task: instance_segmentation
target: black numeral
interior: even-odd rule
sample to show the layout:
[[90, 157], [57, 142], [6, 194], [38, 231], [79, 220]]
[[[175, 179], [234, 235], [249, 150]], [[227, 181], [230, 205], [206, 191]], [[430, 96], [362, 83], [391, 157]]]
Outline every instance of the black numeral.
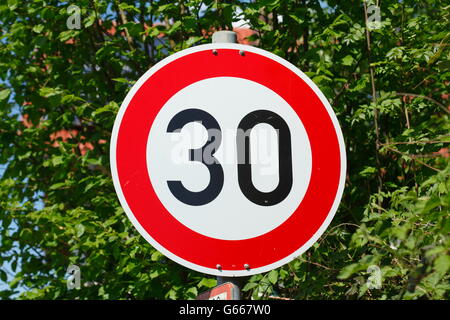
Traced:
[[[239, 124], [236, 138], [238, 162], [237, 166], [239, 187], [246, 198], [256, 204], [264, 206], [271, 206], [279, 203], [287, 197], [291, 190], [293, 184], [291, 138], [290, 130], [286, 122], [276, 113], [266, 110], [256, 110], [245, 116]], [[222, 190], [224, 182], [224, 173], [221, 165], [213, 155], [220, 145], [222, 137], [220, 126], [214, 117], [205, 111], [198, 109], [186, 109], [175, 115], [168, 125], [167, 132], [180, 132], [185, 125], [191, 122], [200, 122], [208, 132], [208, 139], [203, 147], [196, 149], [190, 149], [189, 160], [201, 162], [209, 169], [210, 179], [208, 186], [200, 192], [193, 192], [185, 188], [181, 181], [167, 181], [169, 189], [176, 198], [186, 204], [196, 206], [204, 205], [214, 200]], [[259, 123], [267, 123], [277, 130], [278, 139], [279, 183], [273, 191], [267, 192], [260, 191], [253, 185], [250, 156], [250, 132]]]
[[199, 192], [193, 192], [185, 188], [181, 181], [167, 181], [168, 186], [173, 195], [182, 202], [189, 205], [197, 206], [204, 205], [212, 201], [218, 196], [222, 189], [224, 182], [224, 175], [222, 167], [213, 155], [218, 148], [221, 142], [221, 130], [219, 125], [213, 116], [203, 110], [197, 109], [187, 109], [180, 112], [174, 116], [168, 125], [167, 132], [180, 132], [185, 125], [191, 122], [199, 122], [205, 127], [208, 133], [208, 139], [203, 147], [196, 149], [190, 149], [189, 160], [202, 162], [208, 168], [210, 175], [210, 180], [208, 186], [203, 190]]
[[[243, 194], [251, 201], [259, 205], [265, 206], [269, 206], [277, 204], [284, 200], [288, 195], [292, 187], [292, 165], [291, 136], [289, 128], [285, 121], [276, 113], [266, 110], [257, 110], [250, 113], [243, 118], [239, 124], [236, 140], [237, 144], [238, 164], [238, 179], [240, 188]], [[254, 185], [252, 181], [252, 176], [250, 156], [250, 133], [252, 128], [261, 123], [266, 123], [277, 129], [278, 139], [279, 179], [279, 183], [273, 191], [267, 192], [259, 191]]]

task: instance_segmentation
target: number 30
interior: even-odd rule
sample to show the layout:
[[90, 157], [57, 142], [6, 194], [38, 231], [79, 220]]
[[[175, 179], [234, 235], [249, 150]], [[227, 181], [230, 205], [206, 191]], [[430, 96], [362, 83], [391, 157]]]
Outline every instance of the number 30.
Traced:
[[[239, 124], [236, 138], [238, 162], [237, 166], [239, 187], [246, 198], [256, 204], [263, 206], [271, 206], [279, 203], [287, 197], [292, 187], [292, 161], [291, 138], [290, 130], [284, 119], [274, 112], [266, 110], [256, 110], [246, 115]], [[220, 126], [214, 117], [206, 111], [192, 108], [181, 111], [172, 118], [167, 127], [167, 133], [180, 132], [185, 125], [191, 122], [200, 122], [208, 132], [208, 139], [203, 147], [196, 149], [190, 149], [189, 160], [202, 162], [208, 169], [210, 174], [210, 180], [208, 185], [203, 191], [193, 192], [185, 188], [181, 181], [167, 181], [169, 189], [177, 199], [186, 204], [196, 206], [204, 205], [214, 200], [221, 192], [224, 182], [224, 175], [222, 167], [214, 155], [220, 144], [222, 139]], [[250, 143], [250, 132], [259, 123], [267, 123], [277, 130], [278, 138], [279, 182], [276, 188], [269, 192], [259, 191], [254, 185], [251, 178]]]

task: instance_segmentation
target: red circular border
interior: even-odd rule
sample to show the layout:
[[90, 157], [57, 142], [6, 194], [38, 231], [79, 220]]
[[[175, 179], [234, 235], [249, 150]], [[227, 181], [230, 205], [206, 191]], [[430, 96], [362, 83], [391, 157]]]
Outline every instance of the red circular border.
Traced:
[[[242, 57], [236, 49], [218, 49], [218, 55], [212, 54], [211, 50], [198, 51], [181, 57], [167, 64], [148, 78], [134, 94], [123, 115], [117, 135], [116, 154], [116, 166], [121, 189], [124, 197], [135, 218], [150, 236], [163, 247], [176, 256], [191, 263], [208, 268], [215, 269], [217, 264], [221, 265], [223, 270], [243, 270], [243, 264], [249, 264], [252, 269], [272, 264], [292, 254], [305, 244], [318, 230], [328, 215], [333, 204], [339, 187], [341, 164], [339, 141], [331, 118], [318, 96], [297, 74], [274, 60], [253, 52], [247, 52]], [[310, 181], [307, 191], [300, 205], [286, 221], [272, 231], [254, 238], [242, 240], [224, 240], [207, 237], [188, 228], [175, 219], [165, 208], [156, 195], [148, 175], [146, 160], [146, 147], [148, 137], [153, 121], [164, 104], [176, 93], [192, 83], [209, 78], [225, 76], [242, 78], [254, 81], [272, 90], [282, 97], [295, 111], [301, 120], [309, 137], [312, 153], [312, 169]]]

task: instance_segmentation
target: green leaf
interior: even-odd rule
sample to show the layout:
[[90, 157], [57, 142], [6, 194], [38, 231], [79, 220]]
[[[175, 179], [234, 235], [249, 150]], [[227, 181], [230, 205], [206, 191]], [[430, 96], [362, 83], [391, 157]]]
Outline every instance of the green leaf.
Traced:
[[272, 284], [276, 284], [278, 280], [278, 270], [274, 269], [275, 270], [271, 270], [268, 275], [268, 279]]
[[20, 0], [9, 0], [7, 1], [9, 9], [12, 11], [13, 11], [17, 8], [19, 1]]
[[63, 104], [75, 102], [79, 101], [83, 101], [85, 100], [72, 94], [67, 94], [69, 95], [64, 95], [61, 100], [62, 105]]
[[64, 159], [63, 156], [56, 156], [52, 157], [52, 165], [56, 167], [56, 166], [60, 166], [59, 165], [64, 163]]
[[112, 80], [117, 82], [129, 84], [133, 85], [137, 82], [135, 80], [131, 81], [127, 79], [123, 78], [113, 78]]
[[117, 113], [117, 112], [119, 108], [118, 104], [116, 102], [112, 101], [106, 105], [95, 110], [92, 114], [92, 115], [94, 118], [101, 114], [106, 113]]
[[60, 182], [62, 183], [58, 183], [51, 185], [49, 189], [51, 190], [55, 190], [60, 188], [66, 186], [66, 183], [64, 182]]
[[212, 278], [202, 278], [198, 285], [199, 288], [203, 286], [204, 287], [211, 288], [217, 285], [217, 280]]
[[339, 279], [346, 279], [348, 278], [355, 273], [361, 270], [361, 265], [357, 263], [353, 263], [344, 267], [340, 272], [337, 277]]
[[89, 28], [94, 23], [96, 19], [96, 15], [94, 13], [90, 15], [84, 20], [84, 26], [85, 28]]
[[167, 4], [165, 4], [158, 7], [158, 11], [162, 13], [166, 12], [164, 11], [169, 11], [174, 9], [176, 8], [175, 4], [171, 3]]
[[134, 6], [126, 3], [125, 2], [121, 2], [119, 5], [119, 8], [122, 10], [132, 13], [132, 12], [136, 13], [140, 13], [140, 10]]
[[32, 32], [39, 33], [37, 34], [41, 33], [44, 28], [44, 25], [42, 24], [37, 24], [39, 25], [35, 25], [32, 30], [34, 31]]
[[305, 21], [301, 18], [293, 14], [289, 14], [289, 18], [290, 17], [296, 22], [299, 24], [303, 24], [304, 22]]
[[199, 41], [203, 39], [203, 36], [196, 36], [194, 37], [190, 37], [186, 42], [186, 47], [189, 47], [193, 45]]
[[8, 277], [7, 276], [6, 272], [0, 269], [0, 280], [4, 282], [6, 282]]
[[4, 89], [0, 91], [0, 101], [4, 100], [8, 98], [11, 92], [11, 90], [9, 89]]
[[22, 280], [24, 278], [20, 275], [17, 275], [9, 284], [10, 288], [13, 289], [17, 287]]
[[377, 171], [375, 167], [365, 167], [364, 170], [360, 171], [360, 173], [359, 174], [364, 177], [373, 176]]
[[191, 299], [195, 299], [197, 297], [198, 293], [198, 291], [196, 287], [191, 287], [186, 291], [186, 295]]
[[354, 60], [352, 56], [350, 55], [345, 56], [342, 60], [342, 64], [346, 66], [350, 66], [352, 65]]
[[20, 231], [20, 237], [25, 241], [30, 241], [32, 237], [32, 232], [29, 228], [25, 228]]
[[434, 264], [434, 266], [436, 270], [439, 274], [444, 275], [446, 274], [450, 267], [450, 256], [446, 254], [442, 255], [441, 255], [435, 259]]
[[163, 256], [160, 252], [155, 250], [152, 254], [151, 257], [151, 261], [156, 261], [160, 260]]
[[39, 90], [39, 94], [43, 97], [48, 98], [57, 95], [61, 94], [63, 92], [60, 90], [61, 89], [48, 87], [44, 87]]
[[166, 32], [170, 35], [176, 32], [181, 28], [182, 24], [182, 22], [181, 21], [177, 21], [169, 28], [170, 29]]
[[243, 291], [245, 292], [253, 289], [258, 286], [258, 283], [254, 282], [249, 282], [247, 283], [246, 283], [242, 290]]
[[69, 30], [61, 32], [58, 37], [62, 43], [72, 38], [76, 38], [80, 33], [82, 31], [74, 29], [73, 30]]
[[76, 236], [80, 238], [84, 233], [85, 231], [85, 227], [80, 223], [75, 226]]

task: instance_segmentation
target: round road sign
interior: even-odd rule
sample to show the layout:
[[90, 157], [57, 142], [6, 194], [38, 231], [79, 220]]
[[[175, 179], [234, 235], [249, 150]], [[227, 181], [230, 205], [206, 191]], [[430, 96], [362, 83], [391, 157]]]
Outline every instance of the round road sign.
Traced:
[[131, 89], [121, 106], [114, 125], [111, 144], [111, 166], [114, 185], [122, 206], [135, 227], [148, 242], [171, 259], [191, 269], [210, 274], [224, 276], [245, 276], [267, 271], [287, 263], [307, 250], [327, 228], [337, 209], [343, 192], [346, 168], [345, 146], [337, 119], [326, 98], [309, 78], [292, 64], [273, 54], [257, 48], [236, 44], [215, 43], [190, 48], [169, 56], [146, 72]]

